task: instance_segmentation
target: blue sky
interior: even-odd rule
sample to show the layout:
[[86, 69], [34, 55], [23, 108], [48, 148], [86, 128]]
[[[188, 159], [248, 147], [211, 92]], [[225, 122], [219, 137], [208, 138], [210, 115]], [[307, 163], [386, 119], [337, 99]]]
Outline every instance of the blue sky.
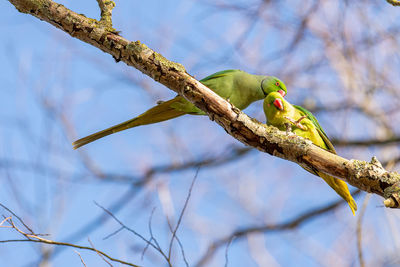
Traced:
[[[170, 237], [166, 216], [176, 223], [197, 169], [156, 174], [151, 182], [137, 189], [132, 189], [131, 182], [114, 180], [110, 174], [129, 176], [134, 182], [154, 166], [175, 166], [206, 157], [223, 157], [230, 149], [243, 146], [205, 116], [185, 116], [159, 124], [140, 127], [104, 138], [78, 151], [72, 150], [71, 142], [78, 138], [134, 117], [154, 105], [157, 100], [170, 98], [175, 94], [134, 69], [114, 61], [112, 57], [31, 16], [19, 13], [8, 1], [0, 2], [0, 63], [3, 83], [0, 92], [0, 202], [22, 217], [36, 232], [49, 234], [49, 239], [89, 245], [88, 236], [95, 247], [115, 257], [144, 266], [167, 266], [156, 251], [149, 249], [142, 260], [143, 242], [126, 230], [104, 239], [119, 228], [118, 222], [109, 218], [105, 223], [96, 222], [77, 239], [69, 240], [72, 235], [104, 213], [93, 201], [107, 208], [120, 201], [115, 215], [128, 226], [147, 237], [149, 219], [153, 208], [152, 229], [162, 247], [166, 250]], [[399, 40], [393, 29], [399, 24], [397, 9], [381, 1], [360, 4], [324, 3], [312, 20], [300, 44], [288, 50], [300, 23], [298, 18], [312, 6], [313, 1], [291, 1], [287, 3], [271, 3], [262, 8], [260, 18], [255, 19], [260, 1], [153, 1], [118, 1], [113, 13], [114, 26], [127, 40], [140, 40], [169, 59], [183, 64], [190, 74], [200, 79], [217, 71], [238, 68], [257, 74], [270, 74], [280, 77], [288, 86], [288, 100], [296, 104], [308, 103], [310, 108], [340, 105], [340, 109], [315, 113], [329, 136], [341, 139], [386, 137], [389, 130], [398, 135], [399, 114], [387, 112], [398, 106], [399, 55], [394, 48]], [[253, 150], [240, 159], [224, 165], [201, 168], [178, 233], [191, 266], [204, 254], [209, 244], [237, 229], [282, 222], [339, 199], [328, 186], [295, 164]], [[253, 234], [233, 242], [228, 251], [229, 266], [329, 266], [357, 266], [356, 230], [359, 213], [354, 218], [346, 205], [311, 220], [292, 231]], [[396, 227], [399, 221], [398, 212], [383, 209], [380, 196], [371, 196], [365, 214], [365, 258], [369, 264], [385, 262], [398, 247]], [[41, 251], [59, 248], [23, 243], [0, 244], [0, 258], [10, 266], [33, 266], [43, 260]], [[346, 157], [368, 160], [375, 154], [384, 161], [399, 156], [398, 147], [338, 147], [338, 153]], [[376, 121], [358, 109], [347, 109], [339, 104], [359, 103], [373, 97], [377, 99], [368, 106], [382, 108], [382, 114], [388, 117], [388, 129], [376, 128], [386, 121], [379, 116]], [[83, 266], [73, 248], [64, 248], [51, 257], [51, 266]], [[74, 11], [97, 19], [99, 12], [96, 1], [62, 1]], [[107, 266], [99, 256], [91, 252], [79, 251], [87, 266]], [[349, 62], [355, 74], [354, 79], [359, 89], [357, 93], [340, 68]], [[264, 122], [262, 103], [258, 102], [246, 109], [246, 113]], [[222, 266], [225, 262], [225, 245], [212, 259], [209, 266]], [[1, 240], [20, 238], [16, 233], [2, 227], [0, 234]], [[347, 47], [359, 43], [359, 50], [339, 61]], [[174, 266], [184, 266], [178, 247], [175, 248]], [[93, 168], [106, 174], [104, 179], [93, 175]], [[355, 200], [361, 209], [364, 198], [363, 194]], [[367, 38], [371, 38], [371, 48], [363, 48]], [[371, 68], [379, 74], [374, 81], [371, 77]], [[368, 27], [363, 27], [363, 15], [368, 20]], [[321, 37], [328, 33], [329, 43]], [[373, 250], [374, 241], [381, 249]]]

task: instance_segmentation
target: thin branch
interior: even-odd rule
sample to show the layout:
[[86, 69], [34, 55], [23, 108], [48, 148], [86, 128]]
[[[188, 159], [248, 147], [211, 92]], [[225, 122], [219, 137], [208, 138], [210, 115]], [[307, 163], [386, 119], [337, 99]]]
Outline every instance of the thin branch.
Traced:
[[[152, 229], [152, 220], [155, 210], [155, 206], [152, 210], [151, 214], [149, 218], [148, 227], [150, 235], [150, 242], [154, 240], [155, 243], [158, 248], [161, 249], [157, 241], [154, 237]], [[148, 242], [143, 250], [141, 258], [143, 259], [145, 253], [149, 245], [149, 243]]]
[[120, 232], [120, 231], [124, 229], [125, 228], [121, 227], [120, 228], [106, 236], [106, 237], [103, 238], [103, 240], [105, 240], [115, 235]]
[[77, 245], [69, 243], [55, 241], [43, 238], [33, 233], [26, 233], [17, 227], [12, 220], [12, 218], [10, 218], [6, 221], [11, 225], [13, 229], [21, 234], [27, 238], [28, 239], [16, 239], [4, 240], [0, 240], [0, 243], [21, 242], [32, 242], [43, 243], [52, 245], [63, 246], [71, 247], [81, 249], [90, 250], [102, 255], [112, 261], [120, 263], [126, 265], [131, 266], [138, 267], [138, 265], [117, 259], [110, 256], [104, 252], [98, 250], [91, 247]]
[[23, 224], [26, 229], [31, 233], [33, 233], [33, 231], [29, 226], [25, 224], [23, 220], [12, 211], [4, 205], [1, 202], [0, 205], [2, 208], [6, 210], [16, 218], [17, 218], [20, 223]]
[[145, 243], [149, 245], [159, 252], [166, 260], [170, 265], [169, 259], [165, 253], [156, 245], [151, 242], [151, 240], [148, 240], [140, 234], [134, 230], [128, 227], [121, 221], [112, 213], [108, 210], [100, 205], [96, 202], [93, 202], [117, 222], [125, 229], [131, 232], [145, 242]]
[[[22, 242], [30, 242], [43, 243], [52, 245], [63, 246], [71, 247], [86, 250], [88, 250], [96, 252], [96, 250], [90, 247], [77, 245], [69, 243], [53, 241], [52, 240], [42, 239], [34, 240], [36, 239], [10, 239], [8, 240], [0, 240], [0, 243]], [[97, 251], [107, 258], [112, 261], [120, 263], [129, 266], [139, 267], [141, 266], [137, 265], [114, 258], [110, 256], [104, 252], [101, 251]]]
[[78, 251], [74, 250], [75, 253], [77, 253], [84, 267], [87, 267], [81, 255]]
[[12, 226], [3, 226], [4, 223], [12, 218], [10, 215], [9, 217], [5, 217], [3, 220], [3, 221], [0, 222], [0, 227], [5, 228], [12, 228]]
[[185, 254], [184, 247], [182, 243], [178, 237], [179, 236], [175, 236], [175, 237], [177, 241], [181, 251], [182, 257], [186, 266], [187, 267], [189, 267], [190, 266]]
[[89, 242], [91, 246], [96, 252], [103, 260], [104, 261], [111, 267], [113, 267], [111, 263], [105, 259], [103, 255], [96, 249], [90, 239], [91, 238], [88, 238], [88, 242]]
[[[181, 223], [183, 216], [188, 204], [194, 185], [195, 182], [198, 176], [199, 170], [200, 172], [200, 166], [196, 171], [195, 175], [191, 183], [188, 193], [187, 197], [186, 197], [184, 205], [181, 212], [174, 230], [173, 229], [172, 235], [169, 246], [168, 256], [169, 260], [171, 258], [172, 248], [173, 242], [176, 237], [177, 239], [176, 234], [178, 229]], [[181, 249], [183, 252], [183, 248], [181, 244], [180, 243]], [[187, 265], [187, 262], [185, 258], [185, 262]]]
[[115, 2], [114, 1], [106, 0], [97, 0], [99, 6], [101, 11], [101, 15], [100, 24], [102, 24], [107, 27], [112, 27], [112, 10], [115, 6]]
[[235, 238], [237, 237], [233, 236], [232, 236], [228, 243], [227, 243], [225, 251], [225, 265], [223, 266], [228, 267], [229, 257], [228, 259], [228, 254], [230, 246]]

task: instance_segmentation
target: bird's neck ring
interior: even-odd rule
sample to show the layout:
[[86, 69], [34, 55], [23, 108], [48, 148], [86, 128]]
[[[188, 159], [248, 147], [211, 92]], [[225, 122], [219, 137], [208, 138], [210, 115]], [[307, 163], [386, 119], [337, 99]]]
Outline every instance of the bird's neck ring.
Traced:
[[263, 82], [268, 78], [264, 78], [261, 82], [261, 88], [263, 93], [266, 98], [267, 94], [264, 90], [263, 86]]

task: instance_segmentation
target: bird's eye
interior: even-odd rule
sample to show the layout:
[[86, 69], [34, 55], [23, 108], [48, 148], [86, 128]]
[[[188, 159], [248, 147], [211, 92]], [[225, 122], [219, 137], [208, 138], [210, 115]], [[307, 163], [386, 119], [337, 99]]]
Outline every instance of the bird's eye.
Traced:
[[278, 86], [281, 84], [278, 82], [276, 82], [275, 85]]

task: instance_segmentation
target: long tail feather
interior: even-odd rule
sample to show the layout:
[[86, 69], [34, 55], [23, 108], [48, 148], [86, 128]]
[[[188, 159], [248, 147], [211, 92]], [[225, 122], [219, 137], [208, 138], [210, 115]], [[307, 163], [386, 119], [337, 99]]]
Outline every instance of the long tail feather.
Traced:
[[350, 193], [346, 183], [343, 181], [337, 178], [335, 178], [326, 174], [318, 172], [318, 175], [322, 178], [323, 178], [325, 182], [341, 196], [348, 204], [353, 214], [354, 216], [357, 209], [357, 205]]
[[76, 149], [103, 137], [107, 136], [111, 134], [125, 130], [133, 127], [161, 122], [187, 114], [186, 112], [180, 111], [173, 108], [170, 105], [178, 101], [179, 101], [178, 97], [167, 101], [163, 102], [156, 106], [148, 110], [142, 114], [132, 119], [111, 127], [101, 131], [95, 133], [80, 139], [73, 142], [73, 148]]

